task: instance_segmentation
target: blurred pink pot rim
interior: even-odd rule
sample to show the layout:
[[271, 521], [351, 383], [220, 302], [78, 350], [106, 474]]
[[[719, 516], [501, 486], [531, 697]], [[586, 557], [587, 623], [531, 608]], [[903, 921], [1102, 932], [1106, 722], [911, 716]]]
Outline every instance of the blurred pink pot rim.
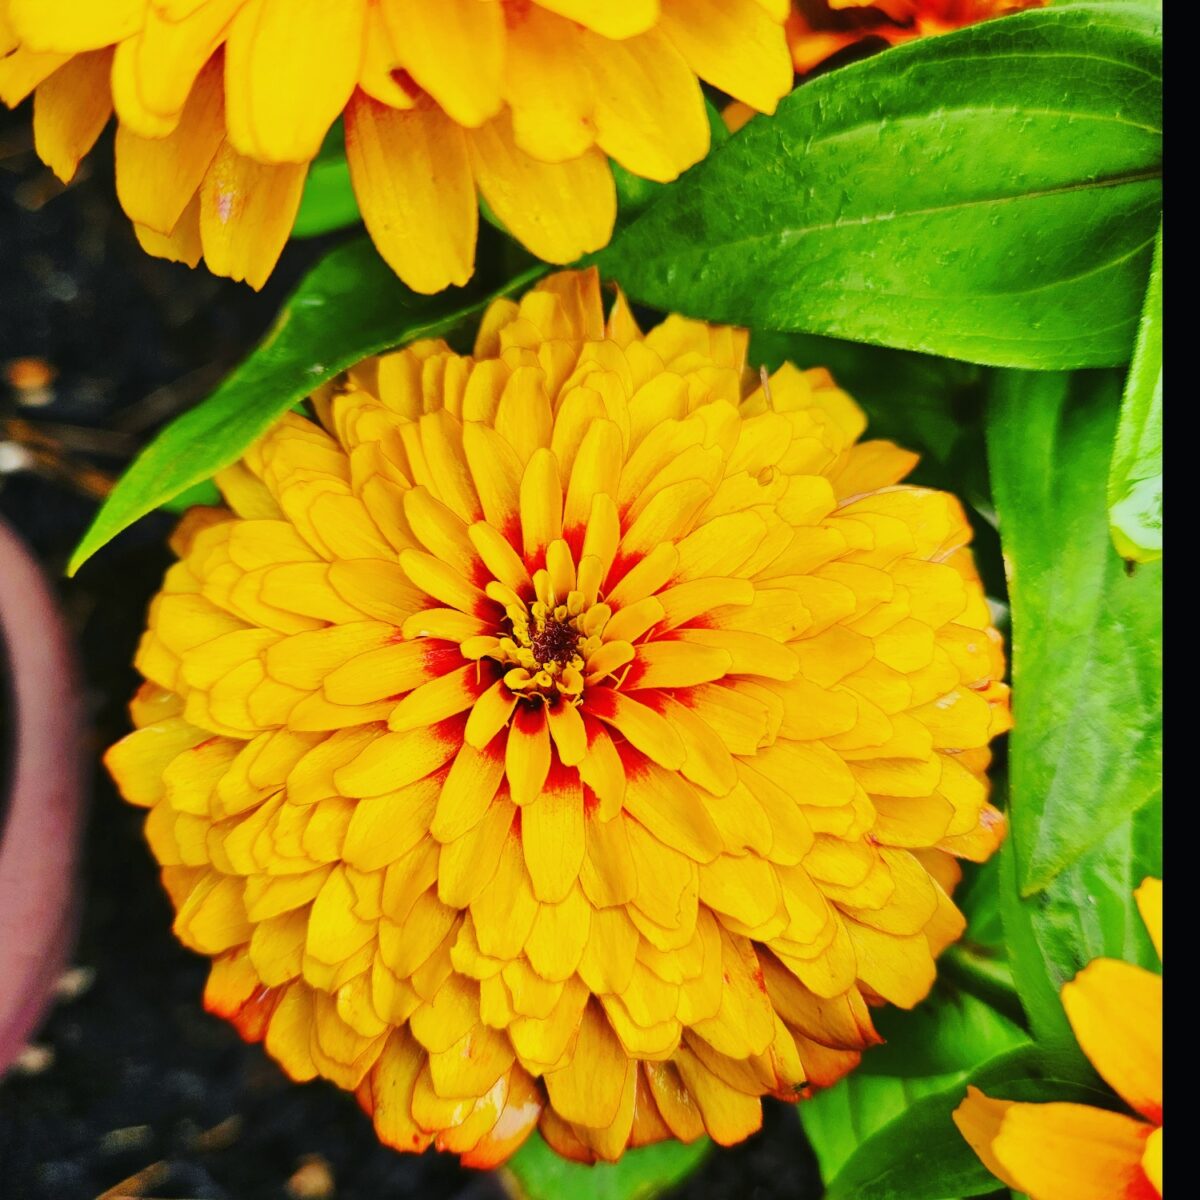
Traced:
[[0, 521], [0, 687], [8, 691], [7, 727], [0, 732], [7, 743], [7, 769], [0, 783], [8, 792], [0, 814], [0, 1074], [5, 1070], [34, 1031], [47, 1006], [73, 937], [77, 850], [83, 809], [79, 700], [69, 640], [50, 589], [20, 540]]

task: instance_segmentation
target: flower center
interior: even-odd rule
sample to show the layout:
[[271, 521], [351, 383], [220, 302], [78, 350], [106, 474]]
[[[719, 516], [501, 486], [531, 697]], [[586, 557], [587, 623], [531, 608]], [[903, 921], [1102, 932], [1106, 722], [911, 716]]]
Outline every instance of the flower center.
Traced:
[[581, 597], [576, 593], [564, 604], [552, 606], [540, 600], [536, 601], [526, 610], [510, 611], [507, 622], [511, 629], [510, 636], [500, 638], [501, 660], [515, 664], [505, 677], [510, 689], [532, 696], [536, 692], [548, 697], [560, 694], [573, 699], [583, 692], [584, 670], [590, 639], [585, 632], [584, 610]]

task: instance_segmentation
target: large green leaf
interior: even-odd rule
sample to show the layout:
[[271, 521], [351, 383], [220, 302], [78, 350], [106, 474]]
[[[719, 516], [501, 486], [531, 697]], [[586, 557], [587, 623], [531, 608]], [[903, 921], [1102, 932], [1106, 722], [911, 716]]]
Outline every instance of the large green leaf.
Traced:
[[989, 411], [988, 436], [992, 481], [1008, 572], [1011, 610], [1015, 729], [1010, 742], [1011, 832], [1017, 883], [1023, 897], [1044, 890], [1062, 871], [1157, 796], [1161, 786], [1161, 566], [1152, 564], [1127, 573], [1108, 536], [1105, 483], [1119, 404], [1119, 382], [1114, 373], [1038, 374], [1012, 372], [999, 375]]
[[816, 332], [1002, 365], [1055, 368], [1122, 363], [1131, 351], [1161, 200], [1161, 18], [1145, 5], [1098, 3], [1026, 12], [940, 37], [915, 41], [810, 81], [783, 100], [774, 118], [757, 118], [669, 190], [597, 256], [635, 300], [657, 307], [757, 327]]
[[1107, 955], [1150, 963], [1152, 956], [1130, 894], [1145, 875], [1161, 871], [1161, 565], [1145, 565], [1127, 573], [1109, 538], [1105, 481], [1119, 403], [1119, 381], [1113, 373], [1029, 374], [1013, 372], [998, 376], [989, 414], [988, 439], [995, 494], [1009, 575], [1016, 727], [1009, 748], [1011, 835], [1002, 853], [1000, 890], [1011, 972], [1036, 1036], [1078, 1054], [1058, 996], [1062, 985], [1093, 957]]
[[1109, 1106], [1113, 1100], [1092, 1078], [1080, 1073], [1072, 1062], [1050, 1056], [1030, 1045], [1002, 1054], [967, 1075], [952, 1078], [934, 1094], [906, 1105], [894, 1118], [860, 1143], [829, 1184], [826, 1200], [944, 1200], [989, 1194], [997, 1189], [997, 1183], [957, 1131], [950, 1116], [965, 1095], [968, 1082], [990, 1094], [1016, 1100], [1039, 1102], [1065, 1100]]
[[506, 1166], [502, 1175], [508, 1192], [517, 1200], [565, 1200], [577, 1197], [589, 1200], [651, 1200], [679, 1182], [698, 1165], [711, 1148], [708, 1139], [702, 1139], [690, 1144], [664, 1142], [627, 1152], [617, 1163], [586, 1166], [566, 1161], [553, 1152], [536, 1133], [521, 1148]]
[[833, 1087], [800, 1104], [799, 1113], [804, 1130], [817, 1158], [822, 1178], [831, 1182], [863, 1144], [925, 1097], [938, 1094], [966, 1077], [964, 1073], [906, 1078], [888, 1075], [873, 1075], [856, 1072]]
[[[432, 297], [418, 295], [403, 285], [377, 255], [369, 240], [363, 239], [335, 249], [309, 273], [286, 304], [265, 340], [207, 399], [169, 424], [138, 456], [106, 500], [74, 554], [68, 569], [72, 575], [91, 555], [134, 521], [231, 463], [282, 414], [316, 387], [362, 358], [418, 338], [445, 335], [482, 310], [491, 299], [478, 285], [445, 291]], [[510, 281], [496, 296], [525, 289], [545, 268], [537, 267]]]
[[1125, 389], [1108, 482], [1108, 499], [1112, 537], [1119, 553], [1129, 561], [1147, 562], [1162, 557], [1163, 496], [1162, 325], [1163, 315], [1162, 276], [1162, 230], [1160, 224], [1135, 352]]
[[1058, 875], [1045, 890], [1023, 899], [1016, 886], [1013, 845], [1005, 847], [1001, 856], [1002, 897], [1011, 971], [1034, 1033], [1041, 1045], [1054, 1046], [1083, 1062], [1060, 1000], [1061, 987], [1096, 957], [1113, 957], [1152, 968], [1158, 960], [1132, 899], [1132, 891], [1149, 875], [1162, 876], [1162, 802], [1158, 797], [1123, 822], [1102, 841]]

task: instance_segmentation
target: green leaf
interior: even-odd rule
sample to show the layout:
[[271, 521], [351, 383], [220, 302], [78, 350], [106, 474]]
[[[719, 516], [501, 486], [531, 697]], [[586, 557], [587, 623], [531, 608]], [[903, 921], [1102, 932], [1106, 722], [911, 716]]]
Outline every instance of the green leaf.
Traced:
[[310, 166], [296, 219], [290, 236], [297, 238], [313, 237], [351, 226], [361, 222], [361, 216], [352, 187], [348, 165], [343, 154], [316, 159]]
[[222, 502], [219, 491], [212, 479], [204, 479], [164, 502], [160, 507], [165, 511], [173, 513], [182, 513], [193, 506], [206, 505], [218, 505]]
[[[363, 239], [335, 249], [309, 273], [286, 304], [264, 341], [208, 398], [164, 428], [138, 456], [111, 492], [75, 552], [68, 569], [72, 575], [89, 557], [134, 521], [230, 464], [296, 402], [360, 359], [422, 337], [443, 336], [479, 313], [494, 296], [482, 295], [479, 285], [423, 297], [405, 287], [378, 256], [368, 240]], [[505, 295], [525, 289], [546, 269], [539, 266], [510, 281], [494, 295]]]
[[962, 1075], [907, 1078], [883, 1075], [877, 1076], [856, 1072], [833, 1087], [817, 1093], [814, 1098], [799, 1104], [799, 1115], [805, 1132], [817, 1158], [822, 1178], [827, 1181], [833, 1180], [862, 1144], [908, 1110], [919, 1100], [942, 1091], [960, 1080]]
[[1017, 886], [1025, 898], [1045, 889], [1063, 871], [1154, 799], [1161, 787], [1161, 566], [1152, 564], [1127, 573], [1109, 538], [1104, 484], [1119, 404], [1118, 380], [1113, 372], [1068, 374], [999, 374], [989, 411], [988, 438], [992, 480], [1008, 574], [1011, 610], [1015, 729], [1010, 744], [1010, 822]]
[[1162, 556], [1163, 495], [1162, 336], [1162, 228], [1160, 224], [1137, 343], [1125, 389], [1108, 482], [1108, 498], [1111, 532], [1118, 552], [1127, 560], [1147, 563]]
[[1147, 875], [1162, 877], [1162, 800], [1156, 797], [1055, 878], [1048, 888], [1029, 898], [1022, 898], [1016, 888], [1013, 845], [1006, 846], [1001, 852], [1002, 900], [1011, 969], [1034, 1034], [1042, 1045], [1054, 1046], [1084, 1063], [1060, 1000], [1061, 987], [1096, 957], [1111, 957], [1153, 968], [1158, 961], [1131, 894]]
[[984, 1001], [943, 978], [928, 999], [911, 1012], [890, 1008], [881, 1010], [875, 1017], [876, 1027], [886, 1040], [884, 1047], [865, 1053], [859, 1073], [910, 1079], [948, 1076], [970, 1069], [1029, 1040], [1021, 1028]]
[[757, 117], [628, 226], [596, 260], [638, 302], [699, 317], [756, 327], [808, 331], [1001, 365], [1054, 368], [1123, 363], [1130, 355], [1161, 202], [1161, 18], [1145, 6], [1096, 3], [1026, 12], [935, 38], [917, 40], [812, 80], [783, 100], [773, 118]]
[[629, 1151], [615, 1164], [580, 1165], [563, 1159], [551, 1150], [536, 1133], [521, 1148], [503, 1170], [502, 1177], [509, 1193], [517, 1200], [563, 1200], [576, 1197], [592, 1200], [650, 1200], [678, 1183], [696, 1167], [709, 1151], [710, 1143], [704, 1138], [690, 1144], [665, 1142]]
[[1031, 1102], [1066, 1100], [1108, 1106], [1113, 1100], [1093, 1079], [1079, 1073], [1073, 1064], [1028, 1045], [994, 1058], [973, 1072], [945, 1083], [937, 1092], [911, 1104], [857, 1147], [829, 1185], [826, 1200], [945, 1200], [993, 1193], [998, 1184], [958, 1133], [950, 1115], [965, 1096], [968, 1082], [990, 1095]]

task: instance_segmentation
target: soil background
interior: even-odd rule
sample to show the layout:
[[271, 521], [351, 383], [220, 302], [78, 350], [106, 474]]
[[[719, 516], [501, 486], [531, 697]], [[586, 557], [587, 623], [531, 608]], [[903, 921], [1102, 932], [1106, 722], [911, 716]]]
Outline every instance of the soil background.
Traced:
[[[293, 1086], [259, 1047], [244, 1045], [232, 1028], [201, 1010], [206, 965], [172, 939], [170, 910], [140, 831], [142, 814], [119, 801], [102, 769], [96, 769], [83, 857], [79, 941], [55, 1008], [20, 1064], [0, 1084], [0, 1195], [11, 1200], [86, 1200], [140, 1195], [165, 1200], [253, 1200], [281, 1198], [484, 1200], [505, 1195], [500, 1177], [461, 1169], [450, 1155], [403, 1156], [381, 1146], [353, 1098], [324, 1083]], [[27, 445], [35, 469], [0, 474], [0, 513], [35, 550], [58, 589], [82, 659], [90, 726], [85, 753], [90, 761], [128, 729], [125, 705], [138, 680], [130, 665], [147, 604], [170, 560], [163, 542], [175, 518], [156, 513], [120, 537], [68, 582], [63, 566], [95, 510], [96, 471], [113, 477], [160, 424], [204, 396], [262, 335], [285, 296], [328, 243], [293, 241], [263, 292], [145, 256], [115, 203], [109, 133], [65, 189], [33, 155], [28, 103], [11, 115], [0, 108], [0, 372], [24, 357], [43, 361], [55, 374], [37, 405], [7, 377], [0, 380], [0, 443]], [[820, 1195], [819, 1178], [793, 1109], [768, 1101], [762, 1132], [734, 1150], [719, 1150], [672, 1196], [694, 1200], [799, 1200]]]

